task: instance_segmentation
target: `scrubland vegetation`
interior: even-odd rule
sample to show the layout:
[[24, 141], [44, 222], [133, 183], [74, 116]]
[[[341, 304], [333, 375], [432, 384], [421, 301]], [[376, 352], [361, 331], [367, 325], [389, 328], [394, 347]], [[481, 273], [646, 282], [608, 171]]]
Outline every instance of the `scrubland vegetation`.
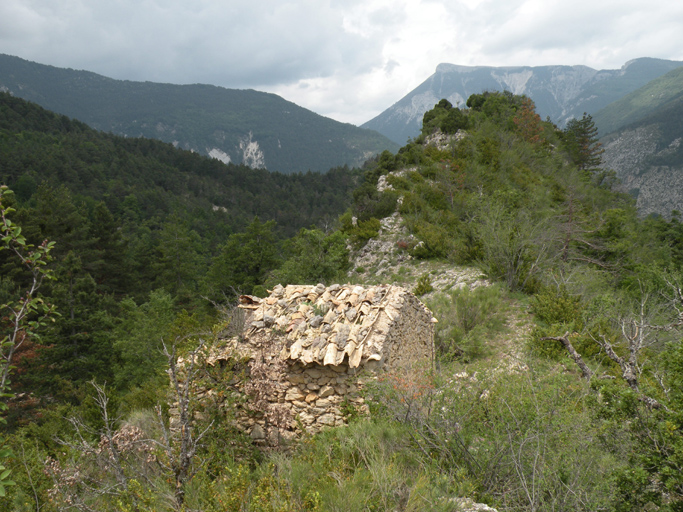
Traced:
[[[13, 355], [11, 377], [4, 389], [2, 466], [2, 510], [173, 510], [240, 511], [459, 510], [459, 498], [468, 497], [503, 511], [683, 511], [683, 349], [679, 328], [683, 326], [683, 227], [678, 219], [639, 218], [631, 198], [614, 190], [614, 176], [596, 167], [600, 154], [589, 115], [561, 130], [537, 117], [531, 100], [506, 93], [485, 93], [470, 97], [463, 111], [443, 100], [425, 115], [423, 133], [394, 154], [385, 152], [359, 172], [339, 169], [328, 178], [339, 186], [313, 198], [318, 177], [274, 178], [289, 195], [300, 194], [311, 215], [279, 229], [289, 205], [248, 211], [261, 217], [200, 207], [204, 203], [230, 206], [230, 189], [217, 186], [233, 169], [147, 141], [124, 141], [90, 132], [81, 126], [5, 97], [4, 120], [11, 118], [11, 109], [23, 108], [30, 125], [1, 125], [2, 178], [16, 193], [3, 192], [2, 208], [11, 223], [3, 234], [1, 304], [18, 304], [32, 282], [30, 268], [18, 256], [53, 241], [39, 268], [42, 323], [21, 325], [21, 348]], [[401, 246], [417, 261], [428, 259], [447, 265], [478, 266], [495, 286], [430, 293], [424, 279], [425, 299], [438, 317], [435, 364], [413, 377], [382, 374], [365, 387], [370, 417], [348, 410], [349, 425], [306, 437], [281, 452], [263, 452], [233, 428], [228, 415], [188, 397], [188, 410], [201, 412], [183, 436], [168, 430], [168, 395], [184, 391], [168, 387], [172, 348], [187, 358], [226, 329], [235, 317], [225, 316], [236, 291], [263, 295], [273, 283], [344, 281], [351, 267], [347, 242], [357, 248], [380, 231], [380, 219], [398, 210], [411, 235]], [[135, 165], [125, 180], [107, 172], [132, 154], [146, 163], [150, 176]], [[360, 180], [344, 208], [314, 214], [325, 197], [343, 198], [355, 178]], [[7, 355], [16, 318], [6, 307], [1, 318]], [[511, 317], [530, 326], [530, 336], [516, 337]], [[158, 167], [158, 152], [188, 162]], [[35, 155], [54, 155], [54, 178]], [[436, 131], [454, 136], [446, 145], [428, 143]], [[124, 146], [111, 155], [100, 152], [103, 145]], [[176, 168], [185, 185], [167, 183]], [[392, 186], [381, 193], [376, 189], [380, 176]], [[208, 170], [185, 176], [188, 166]], [[216, 375], [197, 373], [196, 379], [215, 379]], [[78, 155], [62, 151], [69, 144]]]

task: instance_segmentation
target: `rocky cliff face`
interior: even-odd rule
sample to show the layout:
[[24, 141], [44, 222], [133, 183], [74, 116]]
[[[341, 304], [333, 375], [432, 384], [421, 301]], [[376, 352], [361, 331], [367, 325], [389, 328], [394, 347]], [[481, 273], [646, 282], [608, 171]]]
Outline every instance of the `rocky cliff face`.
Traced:
[[625, 130], [606, 139], [604, 143], [603, 168], [614, 170], [621, 182], [621, 188], [635, 197], [638, 210], [642, 216], [657, 214], [670, 218], [672, 210], [683, 211], [683, 166], [656, 165], [657, 161], [665, 160], [667, 156], [676, 152], [681, 144], [683, 137], [679, 137], [662, 147], [660, 130], [656, 123]]
[[378, 131], [399, 144], [404, 144], [406, 140], [419, 134], [423, 114], [441, 99], [446, 98], [454, 105], [464, 105], [469, 95], [486, 91], [508, 91], [529, 96], [536, 104], [537, 110], [543, 119], [548, 116], [561, 127], [572, 117], [579, 117], [585, 112], [592, 113], [652, 80], [683, 64], [679, 62], [654, 59], [638, 59], [626, 63], [620, 70], [597, 70], [584, 66], [498, 67], [477, 66], [473, 67], [448, 64], [440, 64], [433, 75], [417, 88], [391, 107], [362, 126]]

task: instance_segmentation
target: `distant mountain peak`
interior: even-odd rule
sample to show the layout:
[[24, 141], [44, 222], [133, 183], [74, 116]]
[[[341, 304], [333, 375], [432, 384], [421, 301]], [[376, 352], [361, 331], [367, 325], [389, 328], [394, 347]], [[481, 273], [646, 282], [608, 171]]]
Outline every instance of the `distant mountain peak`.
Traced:
[[596, 70], [584, 65], [512, 66], [466, 66], [441, 62], [436, 68], [435, 73], [413, 91], [373, 119], [365, 123], [362, 127], [376, 130], [399, 144], [419, 134], [423, 114], [441, 99], [446, 97], [452, 104], [464, 103], [470, 95], [488, 90], [508, 90], [516, 94], [525, 94], [535, 102], [537, 110], [542, 117], [549, 117], [562, 127], [569, 119], [582, 116], [583, 112], [592, 113], [654, 79], [683, 64], [683, 62], [649, 58], [632, 59], [618, 70]]

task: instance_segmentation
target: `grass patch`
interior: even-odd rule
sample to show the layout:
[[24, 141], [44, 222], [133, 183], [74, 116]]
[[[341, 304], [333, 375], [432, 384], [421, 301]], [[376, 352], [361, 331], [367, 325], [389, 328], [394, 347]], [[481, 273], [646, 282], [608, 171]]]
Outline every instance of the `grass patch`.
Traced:
[[433, 298], [428, 305], [438, 320], [435, 331], [435, 343], [438, 356], [445, 361], [460, 360], [464, 362], [469, 362], [489, 356], [491, 351], [490, 341], [497, 335], [505, 331], [506, 312], [507, 308], [503, 299], [501, 288], [497, 285], [470, 290], [466, 288], [450, 291]]

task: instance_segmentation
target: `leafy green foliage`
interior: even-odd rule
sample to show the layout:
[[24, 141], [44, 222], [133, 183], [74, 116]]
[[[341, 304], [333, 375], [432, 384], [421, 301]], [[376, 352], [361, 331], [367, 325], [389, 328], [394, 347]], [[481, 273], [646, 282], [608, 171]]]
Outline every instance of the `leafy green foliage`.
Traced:
[[242, 464], [231, 465], [225, 475], [210, 486], [210, 503], [205, 510], [250, 510], [256, 512], [267, 512], [291, 510], [312, 511], [380, 510], [401, 509], [411, 511], [424, 510], [425, 499], [432, 503], [429, 510], [442, 511], [452, 509], [449, 498], [458, 496], [470, 489], [468, 483], [450, 475], [441, 475], [430, 461], [411, 452], [408, 432], [399, 425], [382, 420], [354, 423], [343, 429], [330, 430], [303, 442], [291, 456], [277, 455], [254, 471]]
[[[37, 294], [44, 281], [53, 279], [52, 270], [46, 267], [52, 258], [50, 253], [54, 246], [54, 242], [45, 241], [37, 247], [28, 243], [22, 232], [22, 228], [11, 221], [10, 216], [15, 210], [6, 204], [12, 193], [4, 184], [0, 188], [0, 232], [1, 240], [0, 251], [8, 251], [18, 260], [28, 275], [28, 282], [18, 295], [0, 306], [2, 317], [0, 323], [0, 401], [0, 426], [6, 422], [5, 415], [8, 408], [6, 401], [15, 396], [10, 387], [10, 375], [16, 369], [15, 360], [17, 351], [29, 338], [38, 338], [38, 333], [56, 313], [53, 306]], [[6, 496], [6, 487], [16, 484], [10, 477], [12, 471], [0, 463], [0, 498]], [[0, 437], [0, 462], [4, 461], [12, 455], [11, 451], [3, 445], [5, 440]]]
[[[549, 287], [543, 289], [532, 298], [530, 312], [535, 315], [537, 326], [532, 335], [531, 345], [533, 352], [541, 356], [557, 359], [565, 355], [565, 349], [558, 341], [540, 339], [547, 336], [561, 336], [564, 332], [574, 333], [583, 330], [584, 305], [580, 296], [572, 296], [564, 286], [558, 290]], [[589, 340], [578, 340], [574, 338], [572, 342], [580, 348], [586, 348]]]
[[614, 475], [617, 490], [614, 502], [614, 510], [621, 512], [655, 506], [660, 510], [674, 512], [680, 510], [683, 497], [683, 481], [679, 469], [681, 462], [681, 449], [683, 441], [683, 434], [679, 409], [673, 413], [645, 408], [633, 391], [608, 381], [600, 381], [593, 383], [602, 398], [593, 405], [593, 413], [601, 423], [604, 433], [603, 442], [606, 448], [626, 462], [625, 466], [619, 468]]
[[390, 215], [395, 211], [398, 197], [398, 193], [391, 191], [378, 192], [376, 186], [366, 183], [354, 191], [355, 212], [358, 216], [358, 220], [365, 221], [371, 218], [382, 218]]
[[337, 231], [327, 235], [320, 230], [304, 228], [294, 237], [287, 242], [285, 249], [286, 259], [279, 269], [275, 270], [268, 281], [274, 284], [315, 284], [319, 283], [328, 284], [343, 280], [349, 267], [348, 251], [346, 247], [346, 237], [342, 232]]
[[511, 128], [512, 117], [516, 111], [520, 108], [525, 100], [524, 97], [513, 95], [510, 91], [498, 92], [493, 92], [487, 91], [481, 94], [474, 94], [469, 97], [466, 103], [467, 107], [476, 113], [480, 113], [507, 128]]
[[[6, 487], [17, 485], [14, 481], [9, 478], [11, 474], [11, 470], [0, 464], [0, 497], [6, 497]], [[0, 460], [8, 457], [10, 452], [4, 450], [0, 452]]]
[[119, 355], [119, 366], [115, 375], [117, 385], [122, 389], [133, 389], [142, 385], [149, 380], [158, 381], [165, 364], [161, 344], [162, 339], [169, 339], [175, 316], [173, 297], [165, 290], [156, 290], [151, 293], [148, 301], [138, 306], [133, 299], [125, 299], [120, 306], [122, 310], [121, 315], [123, 321], [116, 327], [115, 340], [112, 347]]
[[438, 130], [448, 134], [453, 134], [462, 129], [466, 129], [468, 125], [468, 118], [458, 107], [454, 108], [448, 100], [442, 99], [439, 103], [435, 105], [433, 109], [426, 112], [423, 117], [422, 128], [422, 135], [429, 135]]
[[[45, 327], [48, 321], [52, 319], [56, 313], [53, 305], [43, 299], [37, 294], [44, 282], [54, 278], [52, 269], [46, 268], [52, 259], [51, 252], [55, 243], [45, 240], [38, 246], [28, 243], [22, 232], [22, 228], [14, 223], [9, 217], [15, 210], [5, 204], [12, 192], [4, 184], [0, 189], [0, 235], [2, 235], [0, 251], [8, 251], [19, 263], [27, 273], [26, 287], [15, 297], [0, 307], [3, 313], [2, 324], [2, 337], [0, 341], [0, 349], [2, 357], [0, 363], [0, 393], [4, 399], [13, 395], [9, 392], [10, 375], [16, 368], [14, 359], [17, 348], [28, 339], [37, 337], [39, 329]], [[3, 401], [0, 406], [0, 412], [7, 409]]]
[[551, 510], [560, 504], [568, 510], [595, 510], [609, 506], [616, 493], [614, 482], [608, 477], [613, 471], [625, 469], [625, 464], [600, 445], [600, 429], [592, 423], [587, 405], [590, 395], [586, 385], [565, 374], [537, 367], [535, 372], [506, 373], [500, 377], [468, 373], [448, 374], [445, 382], [424, 372], [419, 372], [409, 379], [389, 379], [372, 389], [373, 396], [381, 406], [378, 413], [396, 419], [408, 429], [421, 452], [429, 456], [440, 472], [447, 477], [469, 482], [478, 499], [495, 507], [519, 510]]
[[353, 224], [351, 214], [348, 213], [341, 217], [341, 231], [348, 236], [353, 246], [360, 249], [369, 239], [377, 236], [381, 227], [380, 219], [374, 218], [370, 218], [366, 220], [357, 221], [355, 225]]
[[565, 287], [562, 287], [557, 291], [550, 288], [546, 288], [542, 291], [533, 297], [530, 310], [534, 314], [537, 321], [545, 325], [559, 324], [567, 327], [571, 330], [581, 329], [581, 323], [583, 305], [580, 297], [570, 295]]
[[273, 232], [275, 225], [274, 221], [262, 222], [257, 216], [244, 232], [231, 235], [221, 249], [219, 255], [214, 258], [208, 273], [206, 285], [214, 296], [229, 296], [237, 292], [251, 294], [255, 286], [264, 282], [269, 273], [278, 266], [279, 260], [275, 245], [275, 236]]

